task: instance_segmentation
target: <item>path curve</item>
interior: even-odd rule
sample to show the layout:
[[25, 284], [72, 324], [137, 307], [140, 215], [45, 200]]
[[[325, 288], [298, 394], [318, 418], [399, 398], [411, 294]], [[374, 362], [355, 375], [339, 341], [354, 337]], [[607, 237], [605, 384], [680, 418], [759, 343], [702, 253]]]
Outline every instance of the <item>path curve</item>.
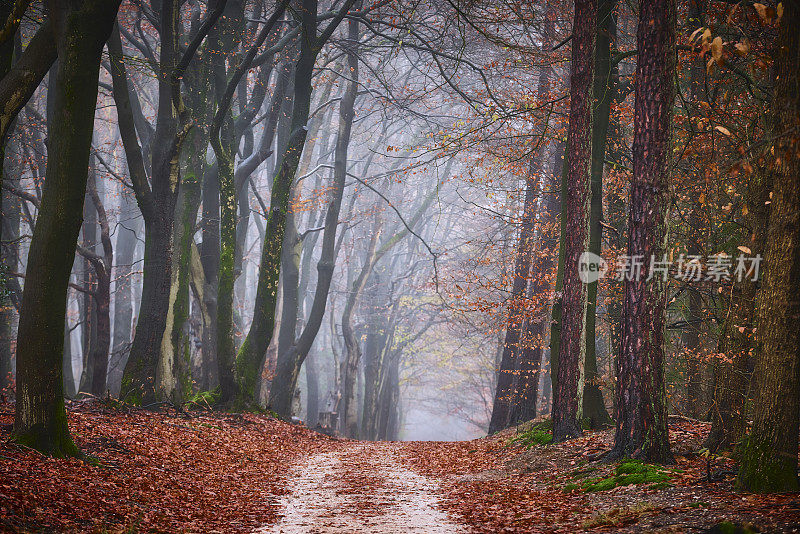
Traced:
[[378, 534], [398, 533], [459, 534], [467, 532], [466, 528], [455, 523], [438, 507], [439, 501], [436, 484], [432, 480], [411, 471], [400, 463], [396, 443], [355, 442], [338, 451], [316, 454], [294, 469], [288, 483], [290, 493], [280, 498], [279, 523], [255, 531], [262, 534], [331, 533], [355, 533], [366, 532]]

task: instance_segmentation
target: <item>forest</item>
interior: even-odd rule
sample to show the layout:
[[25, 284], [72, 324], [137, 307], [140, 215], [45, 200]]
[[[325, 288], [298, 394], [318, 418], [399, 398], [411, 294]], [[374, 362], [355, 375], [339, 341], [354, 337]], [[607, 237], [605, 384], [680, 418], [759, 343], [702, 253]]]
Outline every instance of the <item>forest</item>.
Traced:
[[648, 0], [0, 0], [0, 532], [343, 532], [399, 533], [532, 532], [800, 532], [800, 0]]

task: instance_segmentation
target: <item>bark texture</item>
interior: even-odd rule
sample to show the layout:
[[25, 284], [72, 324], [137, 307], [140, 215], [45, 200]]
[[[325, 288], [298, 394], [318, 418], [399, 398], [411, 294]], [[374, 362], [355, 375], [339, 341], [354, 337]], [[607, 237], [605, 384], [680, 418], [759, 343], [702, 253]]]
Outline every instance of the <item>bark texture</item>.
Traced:
[[[676, 60], [675, 38], [676, 8], [674, 0], [641, 2], [637, 38], [638, 58], [636, 76], [633, 158], [633, 178], [631, 187], [628, 229], [628, 256], [641, 258], [648, 265], [652, 257], [659, 261], [666, 252], [672, 109], [675, 94], [674, 75]], [[625, 281], [622, 317], [621, 347], [617, 363], [617, 392], [615, 442], [610, 457], [631, 457], [659, 463], [672, 461], [667, 432], [667, 410], [664, 377], [664, 337], [666, 301], [666, 284], [658, 274], [648, 281], [646, 274]]]
[[[601, 254], [602, 223], [603, 217], [603, 176], [612, 96], [614, 88], [611, 73], [611, 40], [615, 25], [613, 20], [615, 0], [600, 0], [598, 5], [597, 32], [595, 51], [595, 70], [593, 84], [593, 108], [591, 162], [591, 194], [588, 251], [597, 255]], [[600, 385], [596, 349], [596, 328], [598, 281], [587, 284], [586, 339], [583, 392], [583, 400], [580, 409], [580, 421], [589, 428], [596, 429], [611, 425], [611, 419], [606, 409]]]
[[578, 0], [575, 4], [572, 45], [569, 124], [567, 142], [569, 153], [567, 164], [567, 186], [564, 212], [566, 221], [564, 247], [564, 268], [561, 328], [561, 339], [558, 356], [558, 377], [554, 388], [553, 405], [553, 437], [555, 441], [561, 441], [581, 435], [578, 412], [582, 402], [583, 376], [583, 366], [585, 358], [585, 335], [587, 303], [587, 286], [579, 279], [579, 258], [587, 249], [589, 237], [588, 217], [590, 196], [592, 93], [597, 12], [597, 0]]
[[800, 418], [800, 321], [800, 180], [800, 75], [800, 7], [796, 2], [786, 2], [781, 20], [774, 59], [775, 84], [770, 112], [774, 157], [770, 162], [773, 186], [773, 194], [768, 228], [765, 273], [756, 313], [755, 367], [753, 377], [753, 404], [755, 411], [752, 429], [743, 446], [737, 486], [748, 491], [761, 492], [798, 491], [797, 467], [798, 429]]
[[535, 243], [535, 235], [539, 181], [532, 164], [528, 175], [519, 237], [514, 266], [514, 275], [509, 302], [506, 332], [497, 378], [497, 383], [488, 432], [492, 434], [508, 427], [510, 420], [510, 413], [517, 397], [516, 391], [519, 359], [522, 352], [521, 336], [528, 306], [527, 293], [528, 282]]

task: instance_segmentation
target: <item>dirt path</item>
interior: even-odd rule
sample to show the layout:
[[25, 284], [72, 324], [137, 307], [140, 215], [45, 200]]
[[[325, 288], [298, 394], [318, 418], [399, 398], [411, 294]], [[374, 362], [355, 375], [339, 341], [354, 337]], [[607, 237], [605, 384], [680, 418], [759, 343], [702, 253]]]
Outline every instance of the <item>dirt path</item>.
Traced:
[[279, 523], [257, 530], [261, 533], [349, 533], [366, 532], [379, 534], [400, 532], [407, 533], [446, 534], [467, 532], [465, 528], [454, 523], [438, 507], [437, 487], [431, 480], [410, 471], [399, 462], [397, 445], [389, 443], [352, 443], [340, 451], [316, 454], [296, 468], [288, 483], [291, 493], [280, 498]]

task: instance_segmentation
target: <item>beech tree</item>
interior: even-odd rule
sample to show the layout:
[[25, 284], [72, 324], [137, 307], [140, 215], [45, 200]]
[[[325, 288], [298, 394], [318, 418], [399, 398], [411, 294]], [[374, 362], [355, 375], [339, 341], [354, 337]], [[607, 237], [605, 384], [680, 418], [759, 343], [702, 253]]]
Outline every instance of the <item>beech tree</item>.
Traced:
[[14, 439], [53, 456], [75, 455], [77, 451], [69, 433], [63, 399], [62, 366], [66, 293], [81, 221], [97, 96], [100, 56], [115, 20], [119, 1], [71, 1], [51, 0], [47, 5], [58, 56], [53, 101], [55, 107], [48, 125], [49, 146], [45, 184], [39, 213], [33, 235], [23, 294], [17, 345], [17, 398], [14, 428]]
[[[189, 110], [183, 105], [182, 77], [199, 47], [224, 10], [226, 0], [217, 0], [211, 4], [205, 17], [186, 48], [179, 46], [181, 2], [174, 0], [163, 2], [158, 13], [161, 48], [157, 66], [159, 95], [155, 126], [149, 150], [144, 152], [137, 136], [135, 109], [140, 109], [136, 93], [131, 94], [126, 73], [121, 61], [112, 69], [114, 98], [117, 106], [120, 132], [136, 197], [145, 223], [145, 251], [142, 300], [133, 343], [123, 376], [121, 393], [124, 398], [145, 404], [154, 403], [157, 396], [157, 371], [169, 307], [172, 268], [173, 236], [175, 211], [181, 180], [179, 160], [180, 151], [192, 125]], [[145, 165], [145, 153], [150, 153], [149, 165]]]
[[254, 306], [254, 317], [249, 330], [236, 357], [235, 363], [237, 386], [242, 399], [255, 399], [258, 378], [272, 334], [274, 323], [281, 255], [285, 229], [286, 216], [293, 183], [308, 131], [307, 126], [310, 110], [314, 64], [321, 49], [357, 0], [346, 0], [320, 33], [317, 18], [318, 2], [314, 0], [301, 0], [301, 19], [299, 23], [302, 36], [300, 40], [300, 53], [294, 72], [294, 96], [289, 139], [279, 161], [279, 167], [272, 186], [269, 215], [267, 219], [259, 271], [257, 289]]

